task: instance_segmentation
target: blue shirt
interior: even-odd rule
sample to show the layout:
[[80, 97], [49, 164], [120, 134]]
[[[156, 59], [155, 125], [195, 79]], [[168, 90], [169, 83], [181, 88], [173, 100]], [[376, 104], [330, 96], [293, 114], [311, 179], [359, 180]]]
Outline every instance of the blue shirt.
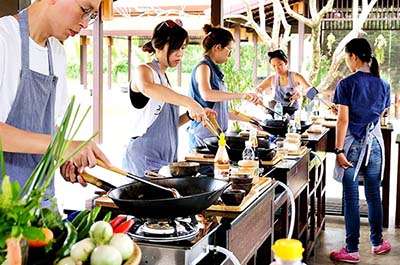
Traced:
[[369, 123], [376, 124], [384, 110], [390, 106], [390, 85], [383, 79], [376, 77], [369, 73], [359, 71], [339, 81], [336, 87], [333, 102], [336, 104], [348, 106], [349, 110], [349, 124], [348, 129], [354, 137], [356, 139], [362, 139], [366, 134], [366, 129]]
[[224, 75], [220, 69], [219, 66], [214, 63], [209, 57], [210, 56], [205, 55], [203, 59], [196, 65], [192, 71], [191, 76], [191, 78], [189, 88], [189, 96], [199, 103], [202, 107], [207, 107], [211, 109], [213, 108], [214, 104], [214, 102], [205, 101], [201, 96], [200, 94], [198, 82], [197, 83], [196, 78], [195, 74], [197, 69], [200, 65], [205, 64], [209, 66], [211, 75], [210, 78], [210, 84], [212, 89], [215, 90], [220, 90], [220, 83], [224, 83], [223, 79]]

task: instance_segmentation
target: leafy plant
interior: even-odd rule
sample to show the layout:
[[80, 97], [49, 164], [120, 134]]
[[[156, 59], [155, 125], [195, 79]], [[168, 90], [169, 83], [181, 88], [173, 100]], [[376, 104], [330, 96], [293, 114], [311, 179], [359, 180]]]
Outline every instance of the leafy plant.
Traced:
[[17, 244], [18, 246], [22, 236], [27, 239], [35, 239], [44, 240], [44, 235], [40, 229], [31, 225], [38, 218], [36, 211], [41, 208], [41, 201], [45, 197], [45, 193], [50, 185], [56, 170], [74, 155], [90, 141], [96, 136], [94, 135], [71, 152], [67, 152], [73, 139], [76, 135], [84, 119], [88, 113], [89, 108], [84, 114], [81, 120], [77, 124], [77, 118], [80, 107], [78, 106], [74, 113], [74, 98], [72, 98], [62, 122], [52, 140], [48, 148], [40, 161], [22, 188], [17, 181], [11, 182], [9, 176], [5, 176], [5, 168], [3, 154], [0, 143], [1, 176], [2, 182], [0, 193], [0, 235], [0, 250], [12, 244]]
[[[220, 67], [224, 74], [224, 80], [227, 86], [228, 91], [238, 93], [242, 93], [252, 88], [253, 84], [252, 58], [254, 55], [252, 51], [252, 47], [248, 45], [241, 45], [241, 68], [239, 72], [235, 67], [235, 62], [232, 58]], [[232, 109], [239, 110], [243, 100], [237, 99], [229, 101], [229, 106], [232, 111]], [[240, 132], [241, 130], [239, 122], [235, 121], [232, 128], [234, 132]]]

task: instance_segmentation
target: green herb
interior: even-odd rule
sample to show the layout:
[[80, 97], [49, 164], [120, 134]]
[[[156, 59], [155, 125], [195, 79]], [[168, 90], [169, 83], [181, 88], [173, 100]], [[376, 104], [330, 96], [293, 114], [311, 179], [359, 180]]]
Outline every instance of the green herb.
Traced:
[[[46, 216], [37, 211], [41, 208], [41, 202], [45, 197], [45, 193], [50, 185], [56, 170], [68, 160], [97, 135], [94, 135], [71, 152], [67, 153], [67, 151], [78, 131], [88, 113], [88, 109], [76, 125], [80, 108], [79, 105], [74, 112], [74, 104], [75, 98], [73, 97], [67, 109], [66, 113], [49, 146], [42, 158], [24, 185], [21, 190], [18, 181], [12, 182], [5, 173], [4, 157], [0, 138], [0, 153], [1, 175], [2, 183], [0, 191], [0, 249], [5, 249], [7, 238], [15, 238], [19, 239], [23, 236], [28, 239], [44, 239], [44, 234], [37, 228], [31, 225], [38, 222], [38, 218]], [[49, 215], [49, 223], [56, 221], [55, 217]], [[45, 220], [43, 226], [48, 226]]]

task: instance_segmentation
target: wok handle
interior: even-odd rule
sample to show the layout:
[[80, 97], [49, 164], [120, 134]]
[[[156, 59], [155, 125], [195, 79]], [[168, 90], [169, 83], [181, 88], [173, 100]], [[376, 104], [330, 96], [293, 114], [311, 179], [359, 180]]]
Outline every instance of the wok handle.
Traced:
[[122, 175], [134, 180], [141, 182], [160, 189], [173, 193], [176, 198], [176, 196], [180, 197], [180, 195], [175, 189], [171, 188], [164, 187], [155, 183], [149, 181], [135, 175], [113, 166], [108, 166], [98, 159], [97, 160], [97, 165], [103, 168]]
[[252, 118], [238, 111], [234, 110], [230, 111], [235, 115], [241, 118], [247, 122], [251, 123], [257, 126], [260, 126], [261, 127], [259, 123], [259, 122]]
[[80, 175], [86, 182], [91, 184], [106, 191], [109, 191], [115, 188], [116, 187], [109, 183], [99, 179], [90, 174], [85, 171], [83, 171]]
[[119, 174], [125, 176], [129, 175], [127, 174], [129, 173], [119, 168], [112, 166], [108, 166], [102, 161], [98, 159], [97, 158], [96, 163], [97, 165], [103, 168]]

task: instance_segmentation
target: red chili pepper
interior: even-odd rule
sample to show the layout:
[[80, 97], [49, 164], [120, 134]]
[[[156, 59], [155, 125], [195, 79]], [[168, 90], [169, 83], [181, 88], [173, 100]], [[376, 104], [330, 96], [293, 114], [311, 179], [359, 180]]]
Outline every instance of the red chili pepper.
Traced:
[[114, 219], [109, 222], [113, 229], [117, 228], [122, 222], [126, 220], [127, 216], [128, 215], [118, 215], [118, 216], [114, 218]]
[[127, 233], [130, 229], [134, 223], [134, 219], [129, 219], [119, 225], [117, 228], [113, 229], [113, 232], [116, 233]]

